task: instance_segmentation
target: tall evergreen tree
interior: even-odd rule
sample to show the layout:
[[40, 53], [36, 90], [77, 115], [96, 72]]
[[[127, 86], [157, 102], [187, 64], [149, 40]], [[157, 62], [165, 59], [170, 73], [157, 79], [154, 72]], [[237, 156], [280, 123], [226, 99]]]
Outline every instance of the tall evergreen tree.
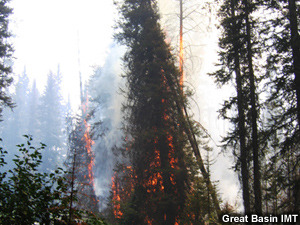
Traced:
[[[225, 102], [220, 112], [223, 117], [233, 123], [234, 127], [223, 140], [225, 148], [232, 148], [237, 160], [236, 167], [241, 175], [245, 213], [250, 213], [253, 209], [258, 214], [262, 214], [261, 200], [260, 165], [261, 150], [260, 141], [258, 137], [259, 131], [258, 123], [259, 115], [259, 97], [257, 93], [259, 85], [260, 77], [259, 71], [255, 69], [255, 59], [259, 57], [259, 51], [257, 45], [255, 34], [257, 21], [253, 18], [252, 14], [256, 9], [256, 2], [247, 0], [229, 0], [222, 3], [219, 14], [221, 21], [222, 31], [222, 35], [219, 41], [220, 50], [219, 54], [220, 58], [220, 70], [212, 74], [216, 81], [220, 86], [228, 84], [231, 80], [236, 89], [236, 95]], [[251, 192], [254, 196], [254, 205], [252, 205]], [[237, 109], [237, 114], [231, 114], [233, 109]], [[253, 175], [253, 183], [248, 182]], [[253, 161], [253, 167], [249, 164]]]
[[23, 74], [20, 76], [15, 88], [15, 94], [13, 97], [15, 103], [16, 103], [17, 107], [14, 109], [13, 114], [15, 125], [17, 130], [19, 131], [15, 133], [15, 141], [20, 141], [22, 136], [28, 132], [28, 126], [27, 128], [28, 121], [28, 117], [29, 95], [29, 79], [25, 69], [24, 68]]
[[273, 156], [277, 158], [276, 162], [285, 169], [285, 175], [288, 179], [281, 183], [284, 187], [288, 204], [283, 207], [284, 211], [290, 211], [299, 212], [300, 206], [300, 181], [299, 166], [297, 162], [299, 159], [299, 142], [300, 138], [299, 133], [299, 114], [300, 78], [300, 70], [299, 66], [300, 58], [300, 47], [299, 25], [300, 21], [299, 12], [300, 5], [298, 1], [290, 0], [285, 0], [281, 1], [267, 1], [263, 3], [269, 15], [264, 24], [264, 31], [262, 34], [266, 37], [265, 46], [268, 51], [267, 70], [270, 80], [269, 84], [270, 92], [267, 102], [268, 108], [270, 113], [268, 126], [266, 132], [269, 137], [277, 136], [277, 139], [269, 139], [272, 140], [280, 140], [272, 143], [278, 148], [278, 152]]
[[68, 141], [68, 147], [67, 156], [65, 161], [65, 165], [69, 173], [67, 179], [69, 183], [69, 187], [71, 195], [70, 208], [70, 221], [73, 217], [72, 210], [76, 209], [79, 210], [86, 210], [93, 213], [99, 213], [99, 207], [97, 198], [95, 194], [94, 183], [94, 174], [93, 170], [94, 160], [94, 154], [92, 150], [93, 142], [90, 135], [90, 127], [87, 121], [89, 119], [88, 108], [88, 98], [86, 92], [85, 98], [86, 99], [82, 98], [81, 111], [81, 115], [77, 116], [74, 120], [75, 123], [70, 123], [70, 131]]
[[7, 119], [9, 124], [10, 123], [14, 123], [15, 124], [10, 124], [14, 127], [7, 126], [3, 126], [3, 130], [2, 131], [5, 138], [6, 129], [14, 129], [13, 134], [14, 132], [14, 136], [19, 136], [19, 139], [15, 141], [21, 140], [21, 136], [25, 133], [27, 132], [26, 117], [28, 106], [29, 83], [29, 80], [25, 68], [22, 74], [18, 76], [18, 79], [13, 87], [14, 87], [14, 90], [12, 94], [12, 100], [16, 103], [17, 107], [12, 110], [8, 109], [4, 111], [4, 117], [5, 121]]
[[[232, 98], [231, 102], [226, 101], [221, 112], [224, 118], [227, 118], [227, 109], [231, 108], [233, 104], [237, 104], [238, 114], [235, 119], [238, 132], [234, 131], [229, 140], [234, 142], [233, 146], [239, 145], [240, 154], [234, 154], [238, 156], [240, 165], [242, 184], [244, 208], [246, 213], [250, 213], [249, 179], [248, 158], [249, 158], [246, 147], [246, 143], [245, 104], [243, 101], [245, 95], [243, 89], [244, 80], [241, 75], [241, 62], [239, 50], [243, 49], [241, 44], [239, 30], [240, 32], [242, 23], [238, 11], [235, 0], [225, 1], [220, 10], [220, 17], [224, 19], [221, 22], [223, 32], [222, 41], [219, 42], [220, 47], [224, 49], [221, 56], [222, 68], [214, 74], [217, 84], [224, 85], [232, 79], [232, 74], [235, 74], [235, 79], [237, 94], [236, 98]], [[227, 59], [232, 59], [227, 63], [228, 67], [226, 65]]]
[[[27, 126], [28, 120], [28, 110], [29, 80], [25, 68], [23, 72], [19, 77], [14, 86], [14, 90], [12, 94], [11, 93], [12, 99], [17, 106], [12, 110], [8, 108], [4, 109], [3, 113], [3, 117], [4, 121], [0, 125], [1, 136], [4, 145], [7, 149], [11, 149], [8, 154], [9, 159], [13, 159], [14, 154], [18, 154], [18, 152], [14, 151], [16, 143], [21, 142], [22, 136], [28, 132]], [[9, 165], [12, 165], [9, 160]]]
[[262, 205], [261, 182], [261, 177], [259, 153], [258, 127], [257, 122], [258, 124], [258, 100], [256, 92], [258, 88], [256, 87], [258, 82], [255, 76], [254, 69], [254, 56], [255, 52], [254, 47], [254, 42], [253, 27], [256, 21], [251, 20], [251, 14], [255, 9], [254, 1], [248, 0], [243, 0], [245, 16], [246, 34], [246, 38], [247, 60], [247, 64], [248, 70], [246, 70], [246, 75], [249, 76], [250, 96], [250, 103], [251, 107], [250, 111], [251, 125], [251, 135], [252, 143], [251, 143], [253, 158], [253, 170], [254, 188], [255, 201], [254, 205], [255, 213], [262, 216]]
[[50, 170], [54, 169], [56, 164], [63, 163], [58, 161], [63, 145], [62, 146], [63, 124], [64, 121], [63, 108], [60, 85], [61, 81], [61, 75], [59, 69], [58, 70], [57, 75], [50, 71], [48, 77], [45, 89], [43, 94], [40, 99], [40, 104], [38, 109], [39, 113], [39, 128], [40, 140], [48, 146], [45, 149], [43, 157], [46, 158], [42, 165], [44, 170]]
[[39, 136], [38, 133], [39, 126], [38, 115], [38, 109], [40, 97], [40, 94], [37, 88], [36, 84], [36, 80], [34, 80], [32, 84], [32, 87], [29, 94], [28, 110], [28, 114], [27, 114], [29, 118], [28, 119], [28, 134], [32, 135], [32, 136], [37, 138]]
[[11, 44], [9, 44], [7, 40], [11, 35], [9, 31], [8, 30], [8, 25], [9, 21], [8, 16], [12, 13], [12, 9], [7, 6], [9, 0], [1, 0], [0, 3], [0, 47], [1, 45], [0, 52], [0, 117], [2, 116], [2, 112], [4, 107], [8, 107], [12, 108], [14, 105], [12, 99], [8, 94], [7, 89], [11, 84], [13, 80], [11, 76], [10, 75], [12, 70], [10, 65], [9, 62], [12, 52], [12, 48]]
[[[125, 154], [129, 157], [128, 163], [115, 177], [113, 184], [115, 218], [121, 218], [123, 224], [176, 224], [184, 207], [187, 189], [190, 183], [186, 161], [185, 149], [187, 138], [179, 127], [182, 119], [182, 109], [176, 103], [175, 97], [181, 90], [179, 83], [179, 70], [174, 66], [175, 61], [170, 51], [170, 47], [166, 44], [164, 35], [158, 23], [159, 16], [157, 12], [156, 1], [150, 0], [137, 0], [131, 1], [127, 0], [119, 7], [122, 16], [119, 26], [122, 30], [116, 36], [119, 41], [128, 47], [124, 62], [127, 69], [125, 75], [127, 82], [127, 101], [124, 108], [126, 122], [125, 127], [127, 138]], [[122, 189], [126, 189], [128, 193], [125, 197]]]

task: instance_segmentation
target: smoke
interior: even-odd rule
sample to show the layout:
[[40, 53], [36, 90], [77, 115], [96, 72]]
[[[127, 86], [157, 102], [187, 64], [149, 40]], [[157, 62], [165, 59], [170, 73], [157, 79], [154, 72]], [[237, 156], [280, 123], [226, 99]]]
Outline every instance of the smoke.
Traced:
[[113, 42], [109, 47], [105, 63], [102, 67], [95, 67], [94, 74], [90, 79], [89, 84], [90, 106], [92, 118], [90, 122], [92, 125], [92, 133], [95, 143], [93, 146], [93, 150], [95, 154], [94, 177], [95, 175], [95, 193], [100, 199], [100, 210], [106, 207], [106, 200], [109, 195], [111, 186], [111, 178], [113, 175], [115, 163], [117, 158], [113, 153], [112, 149], [116, 147], [120, 147], [122, 143], [121, 118], [121, 108], [123, 100], [123, 96], [120, 93], [120, 86], [122, 86], [121, 69], [122, 62], [121, 59], [125, 51], [124, 47], [120, 46]]
[[[226, 132], [229, 128], [228, 122], [218, 118], [218, 111], [221, 107], [222, 102], [230, 96], [234, 90], [230, 86], [219, 88], [214, 84], [213, 79], [207, 75], [213, 72], [217, 69], [214, 65], [218, 60], [217, 49], [218, 51], [218, 39], [219, 35], [217, 16], [218, 4], [214, 1], [208, 0], [200, 2], [195, 0], [183, 1], [183, 30], [184, 60], [184, 85], [193, 91], [194, 93], [190, 100], [190, 109], [189, 114], [205, 128], [210, 137], [210, 145], [213, 149], [213, 154], [209, 157], [215, 161], [211, 168], [212, 176], [212, 181], [219, 181], [219, 189], [223, 200], [233, 204], [240, 201], [239, 190], [239, 183], [236, 175], [231, 169], [233, 162], [227, 155], [221, 154], [220, 144], [222, 136], [225, 136]], [[162, 28], [166, 31], [167, 38], [174, 50], [174, 54], [179, 56], [179, 0], [159, 0], [159, 4]], [[206, 152], [201, 152], [205, 159]]]
[[[190, 113], [206, 130], [210, 136], [210, 145], [213, 149], [213, 155], [209, 158], [213, 158], [215, 162], [210, 169], [212, 172], [212, 180], [219, 181], [219, 189], [223, 200], [233, 204], [239, 201], [239, 184], [236, 174], [231, 170], [232, 162], [228, 156], [220, 154], [221, 150], [219, 146], [222, 136], [224, 136], [229, 127], [228, 123], [218, 118], [217, 110], [221, 107], [221, 103], [234, 91], [229, 87], [225, 89], [218, 89], [211, 78], [207, 74], [214, 71], [214, 63], [218, 61], [217, 50], [217, 43], [219, 34], [216, 25], [216, 11], [218, 6], [212, 1], [207, 1], [200, 4], [192, 0], [190, 1], [185, 1], [184, 9], [184, 13], [189, 14], [191, 11], [191, 16], [184, 21], [184, 35], [183, 39], [185, 51], [184, 56], [184, 60], [185, 85], [195, 92], [190, 101]], [[95, 189], [96, 195], [100, 197], [100, 207], [103, 209], [106, 205], [106, 200], [110, 193], [111, 181], [114, 172], [114, 168], [117, 158], [111, 150], [115, 147], [120, 147], [122, 143], [122, 131], [120, 130], [122, 123], [121, 106], [124, 98], [120, 93], [119, 89], [123, 82], [121, 77], [122, 71], [122, 63], [121, 58], [125, 52], [125, 47], [112, 43], [109, 48], [104, 66], [95, 68], [94, 73], [89, 83], [90, 107], [92, 111], [92, 118], [90, 123], [95, 125], [92, 132], [95, 142], [93, 149], [95, 153], [95, 163], [94, 167], [95, 183]], [[158, 0], [161, 17], [161, 23], [166, 35], [166, 40], [170, 43], [174, 50], [174, 54], [178, 55], [179, 43], [179, 23], [178, 14], [179, 10], [178, 1], [170, 0]], [[204, 157], [207, 154], [202, 151]]]

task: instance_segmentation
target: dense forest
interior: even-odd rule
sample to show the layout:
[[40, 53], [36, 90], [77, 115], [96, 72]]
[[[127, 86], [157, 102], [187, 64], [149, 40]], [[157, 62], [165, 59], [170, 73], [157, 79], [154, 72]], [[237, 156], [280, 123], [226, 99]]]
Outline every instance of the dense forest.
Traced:
[[[113, 2], [118, 12], [113, 40], [103, 65], [94, 67], [94, 71], [87, 82], [82, 82], [81, 71], [75, 75], [80, 77], [80, 104], [75, 111], [71, 106], [70, 96], [67, 101], [63, 99], [62, 75], [59, 64], [55, 73], [50, 70], [42, 93], [34, 80], [30, 80], [25, 67], [23, 73], [17, 76], [13, 72], [13, 46], [10, 40], [9, 17], [13, 12], [8, 0], [0, 0], [0, 120], [0, 224], [81, 224], [172, 225], [223, 224], [222, 215], [242, 216], [249, 215], [265, 216], [287, 214], [300, 214], [300, 53], [300, 2], [295, 0], [229, 0], [200, 2], [183, 0], [173, 1], [176, 6], [176, 30], [171, 26], [164, 28], [172, 19], [162, 19], [161, 1], [151, 0], [121, 0]], [[193, 110], [195, 90], [189, 79], [198, 73], [192, 73], [196, 59], [203, 57], [193, 50], [194, 32], [209, 33], [212, 25], [218, 32], [218, 56], [212, 71], [204, 76], [213, 81], [217, 87], [224, 91], [230, 89], [229, 97], [223, 101], [218, 111], [219, 117], [229, 126], [219, 143], [215, 144], [211, 130], [205, 128], [196, 117]], [[237, 174], [241, 196], [241, 207], [222, 199], [218, 181], [212, 179], [214, 159], [211, 154], [215, 150], [232, 158], [232, 170]], [[213, 15], [217, 17], [217, 24], [211, 24]], [[256, 222], [272, 222], [266, 220]]]

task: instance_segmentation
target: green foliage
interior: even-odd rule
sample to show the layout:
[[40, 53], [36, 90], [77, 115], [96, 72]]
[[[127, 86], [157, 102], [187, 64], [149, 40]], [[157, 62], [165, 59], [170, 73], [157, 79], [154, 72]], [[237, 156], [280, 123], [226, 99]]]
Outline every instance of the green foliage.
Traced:
[[[276, 214], [286, 212], [298, 212], [300, 208], [299, 146], [300, 96], [300, 71], [299, 30], [299, 1], [267, 1], [245, 0], [225, 0], [220, 8], [219, 14], [222, 32], [219, 42], [220, 50], [219, 70], [212, 74], [217, 84], [221, 86], [232, 82], [236, 88], [237, 94], [224, 102], [223, 106], [220, 110], [220, 115], [231, 122], [233, 126], [224, 139], [224, 148], [232, 149], [236, 160], [235, 169], [241, 173], [244, 203], [249, 202], [244, 207], [255, 201], [255, 209], [259, 205], [258, 180], [263, 182], [264, 213], [272, 212]], [[261, 170], [265, 179], [259, 179], [259, 166], [259, 159], [264, 166]], [[255, 120], [257, 120], [257, 129], [259, 133], [256, 142], [255, 127]], [[251, 81], [251, 67], [255, 75]], [[254, 108], [258, 108], [256, 114], [252, 113]], [[249, 192], [250, 201], [246, 198]], [[252, 96], [255, 90], [256, 95]], [[253, 148], [253, 153], [249, 151]], [[253, 160], [253, 169], [251, 164]]]
[[[9, 110], [8, 108], [4, 110], [3, 115], [4, 121], [0, 123], [0, 135], [3, 139], [3, 145], [6, 149], [10, 149], [6, 158], [8, 163], [8, 168], [13, 168], [12, 158], [17, 154], [17, 149], [15, 149], [15, 144], [23, 142], [22, 135], [28, 133], [34, 136], [35, 140], [39, 140], [44, 143], [47, 143], [47, 147], [42, 151], [43, 159], [44, 159], [40, 167], [42, 172], [54, 171], [55, 167], [63, 165], [63, 155], [66, 148], [66, 134], [64, 131], [64, 125], [63, 121], [65, 116], [64, 111], [65, 108], [62, 102], [60, 85], [61, 81], [61, 75], [59, 71], [56, 73], [49, 72], [47, 82], [44, 93], [40, 95], [34, 79], [31, 88], [29, 84], [31, 82], [25, 69], [15, 82], [14, 87], [12, 90], [12, 98], [16, 106], [13, 111]], [[37, 146], [39, 144], [32, 141], [32, 144]]]
[[192, 190], [188, 193], [185, 209], [181, 218], [181, 223], [186, 224], [204, 224], [211, 216], [209, 210], [210, 206], [211, 207], [209, 194], [203, 177], [195, 177], [194, 179], [193, 186]]
[[[0, 135], [3, 139], [3, 144], [5, 148], [10, 150], [6, 158], [7, 160], [10, 159], [7, 166], [11, 169], [13, 163], [11, 159], [15, 156], [13, 155], [18, 153], [15, 151], [15, 147], [16, 143], [22, 143], [22, 135], [29, 133], [28, 131], [30, 114], [27, 114], [28, 110], [29, 100], [28, 102], [29, 92], [29, 79], [25, 69], [16, 79], [15, 77], [14, 81], [12, 99], [16, 106], [13, 111], [7, 108], [3, 111], [3, 120], [0, 124], [0, 130], [1, 134]], [[31, 128], [35, 124], [30, 124]]]
[[26, 136], [27, 140], [26, 144], [17, 145], [21, 154], [22, 155], [15, 155], [14, 162], [15, 168], [4, 173], [2, 176], [5, 179], [1, 180], [1, 190], [2, 196], [0, 204], [1, 206], [1, 212], [0, 216], [1, 220], [1, 224], [32, 224], [38, 220], [45, 221], [50, 220], [50, 209], [58, 205], [56, 201], [60, 199], [60, 193], [63, 188], [62, 177], [58, 176], [63, 172], [61, 168], [55, 171], [55, 173], [43, 174], [38, 172], [38, 168], [42, 161], [41, 160], [42, 157], [40, 151], [45, 148], [44, 143], [38, 148], [31, 146], [32, 137]]
[[43, 153], [44, 160], [42, 166], [44, 173], [48, 170], [53, 170], [57, 164], [62, 164], [61, 153], [64, 146], [63, 143], [64, 138], [67, 138], [63, 134], [63, 122], [64, 116], [63, 111], [64, 109], [62, 101], [61, 90], [61, 82], [62, 76], [58, 65], [57, 73], [50, 71], [47, 78], [47, 81], [44, 92], [40, 99], [40, 104], [37, 110], [38, 113], [37, 116], [39, 123], [39, 131], [38, 133], [41, 141], [47, 143], [47, 147]]
[[[31, 145], [32, 140], [31, 136], [25, 135], [27, 140], [25, 144], [16, 145], [19, 149], [20, 155], [15, 155], [14, 160], [15, 168], [4, 172], [0, 172], [0, 224], [23, 225], [33, 224], [36, 222], [43, 224], [69, 224], [67, 219], [69, 212], [69, 193], [67, 192], [68, 184], [65, 178], [65, 172], [62, 168], [58, 168], [52, 173], [40, 173], [38, 170], [42, 162], [42, 156], [41, 151], [45, 149], [46, 145], [41, 143], [40, 147], [36, 148]], [[95, 216], [82, 211], [78, 211], [74, 209], [77, 219], [83, 222], [80, 224], [105, 224], [104, 222]], [[0, 149], [0, 167], [2, 167], [6, 164], [4, 155], [8, 153], [1, 148]]]
[[12, 9], [7, 6], [8, 1], [10, 0], [1, 0], [0, 3], [0, 58], [0, 78], [1, 76], [0, 85], [0, 117], [2, 117], [2, 115], [3, 107], [7, 107], [7, 106], [11, 108], [14, 107], [14, 104], [11, 97], [6, 93], [6, 88], [10, 86], [13, 80], [11, 76], [10, 75], [11, 71], [11, 67], [8, 62], [11, 56], [13, 50], [11, 44], [8, 43], [7, 40], [11, 35], [8, 30], [8, 25], [9, 21], [8, 16], [12, 13]]
[[[223, 149], [231, 149], [236, 161], [234, 169], [239, 172], [242, 184], [243, 194], [243, 200], [246, 214], [255, 208], [256, 213], [261, 214], [261, 205], [260, 162], [262, 159], [264, 142], [259, 134], [263, 130], [261, 119], [262, 104], [260, 102], [263, 96], [260, 89], [263, 82], [265, 81], [262, 75], [263, 69], [261, 69], [262, 53], [262, 43], [257, 41], [260, 37], [256, 34], [259, 32], [259, 19], [255, 14], [258, 10], [258, 2], [254, 0], [227, 0], [222, 3], [219, 12], [220, 23], [222, 30], [221, 36], [219, 40], [219, 69], [214, 73], [210, 74], [218, 85], [223, 86], [229, 84], [233, 84], [236, 91], [235, 95], [224, 101], [222, 108], [219, 111], [221, 117], [229, 121], [232, 125], [232, 127], [223, 138]], [[253, 182], [249, 179], [253, 175]], [[253, 197], [255, 203], [252, 204]]]

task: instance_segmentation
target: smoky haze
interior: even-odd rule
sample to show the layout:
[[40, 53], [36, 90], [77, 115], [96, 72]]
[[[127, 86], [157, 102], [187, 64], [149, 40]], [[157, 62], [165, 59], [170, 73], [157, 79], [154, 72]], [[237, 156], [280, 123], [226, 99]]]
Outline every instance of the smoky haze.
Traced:
[[[70, 17], [66, 20], [60, 19], [66, 17], [71, 1], [65, 1], [60, 9], [58, 0], [52, 5], [49, 1], [46, 5], [51, 5], [51, 10], [46, 9], [39, 3], [41, 10], [36, 9], [36, 14], [27, 13], [23, 20], [19, 18], [15, 19], [15, 30], [21, 31], [16, 36], [15, 41], [24, 41], [16, 43], [16, 53], [21, 61], [16, 61], [16, 65], [20, 67], [16, 71], [21, 71], [27, 63], [29, 77], [33, 72], [35, 77], [47, 76], [48, 68], [56, 67], [59, 60], [62, 70], [62, 75], [66, 81], [61, 87], [67, 87], [63, 94], [65, 97], [70, 91], [72, 95], [71, 100], [78, 103], [79, 99], [79, 90], [77, 57], [80, 57], [82, 74], [86, 77], [91, 70], [82, 67], [88, 64], [89, 68], [96, 63], [88, 83], [88, 91], [90, 98], [89, 106], [92, 116], [89, 122], [92, 127], [92, 133], [94, 141], [93, 150], [95, 155], [94, 176], [96, 195], [100, 197], [100, 207], [104, 208], [110, 192], [111, 181], [114, 171], [115, 164], [118, 158], [111, 149], [121, 146], [123, 138], [121, 128], [122, 119], [121, 108], [124, 98], [120, 91], [123, 86], [121, 75], [123, 71], [121, 58], [126, 48], [115, 43], [110, 44], [106, 53], [106, 57], [102, 57], [104, 47], [99, 45], [104, 33], [106, 44], [111, 28], [107, 28], [107, 24], [112, 24], [112, 15], [107, 16], [107, 12], [112, 12], [111, 7], [105, 12], [108, 19], [97, 17], [103, 12], [105, 7], [100, 7], [98, 2], [96, 7], [84, 5], [83, 13], [91, 15], [87, 17], [81, 16], [81, 18], [90, 18], [91, 21], [84, 20], [77, 25], [72, 20], [82, 8], [80, 2], [76, 1], [76, 10], [71, 12]], [[208, 4], [195, 5], [196, 1], [191, 0], [185, 7], [196, 11], [185, 21], [184, 37], [185, 59], [184, 68], [186, 79], [184, 84], [194, 91], [194, 95], [190, 101], [191, 108], [189, 113], [194, 115], [194, 119], [204, 126], [211, 138], [210, 145], [214, 149], [212, 158], [216, 161], [211, 169], [213, 180], [220, 180], [219, 187], [223, 199], [231, 203], [237, 198], [239, 188], [236, 175], [229, 169], [233, 164], [228, 157], [219, 154], [221, 150], [218, 146], [222, 136], [228, 128], [228, 124], [218, 118], [217, 112], [223, 99], [232, 93], [230, 87], [225, 91], [217, 88], [207, 73], [213, 71], [213, 63], [217, 61], [217, 46], [218, 32], [214, 25], [218, 22], [214, 21], [217, 6], [212, 3]], [[174, 53], [178, 54], [179, 27], [178, 10], [179, 12], [178, 1], [170, 0], [159, 0], [162, 28], [166, 33], [167, 40], [174, 47]], [[47, 34], [39, 31], [40, 35], [35, 35], [37, 31], [34, 26], [29, 29], [30, 22], [35, 18], [25, 19], [31, 15], [40, 17], [45, 24], [38, 24], [42, 31], [47, 30], [51, 40], [46, 39]], [[16, 13], [25, 13], [25, 5], [19, 0], [14, 0], [11, 5], [16, 6]], [[53, 14], [58, 10], [57, 16], [54, 23], [45, 19], [42, 14], [48, 10], [46, 15]], [[48, 46], [44, 50], [32, 43], [39, 37], [39, 45]], [[34, 47], [36, 55], [32, 56], [27, 55]], [[68, 35], [64, 34], [66, 26], [71, 31]], [[43, 65], [42, 72], [38, 70], [37, 65]], [[47, 57], [47, 52], [51, 54], [51, 61]], [[31, 0], [31, 6], [35, 5], [36, 1]], [[4, 131], [8, 125], [2, 124]], [[65, 58], [72, 61], [64, 62]], [[77, 55], [79, 48], [81, 55]], [[67, 148], [64, 144], [61, 149]], [[97, 12], [97, 7], [102, 10]], [[29, 44], [23, 43], [30, 40]], [[60, 44], [55, 44], [56, 39]], [[80, 36], [78, 41], [78, 29]], [[87, 60], [93, 60], [93, 62], [87, 62]]]
[[[221, 106], [221, 102], [232, 93], [230, 86], [222, 90], [217, 88], [212, 79], [207, 74], [214, 70], [214, 64], [217, 60], [217, 51], [218, 31], [215, 26], [217, 22], [214, 18], [216, 17], [216, 5], [212, 4], [194, 5], [192, 11], [195, 10], [191, 17], [186, 20], [187, 23], [184, 35], [185, 58], [184, 62], [185, 86], [192, 90], [194, 94], [190, 100], [190, 115], [193, 115], [195, 120], [199, 122], [210, 137], [209, 144], [213, 151], [210, 157], [214, 163], [211, 168], [213, 181], [219, 181], [218, 187], [223, 200], [235, 205], [241, 203], [236, 201], [239, 195], [239, 187], [236, 174], [231, 170], [232, 162], [230, 158], [225, 154], [221, 153], [220, 142], [229, 126], [226, 122], [218, 118], [218, 110]], [[91, 98], [90, 108], [96, 112], [91, 121], [91, 124], [101, 123], [101, 129], [94, 130], [95, 143], [93, 147], [95, 154], [95, 191], [102, 201], [100, 206], [105, 207], [105, 200], [109, 195], [113, 170], [118, 157], [113, 154], [112, 149], [122, 144], [122, 131], [120, 130], [122, 123], [121, 104], [125, 100], [120, 91], [120, 87], [123, 87], [121, 75], [123, 71], [121, 58], [125, 51], [125, 47], [112, 43], [109, 48], [104, 66], [96, 68], [94, 74], [91, 78], [89, 84], [89, 94]], [[160, 0], [159, 4], [161, 15], [161, 20], [162, 28], [166, 34], [166, 41], [170, 43], [173, 47], [174, 54], [178, 55], [178, 36], [179, 32], [178, 7], [173, 1], [165, 0]], [[202, 154], [205, 158], [207, 153], [203, 150]], [[191, 1], [189, 5], [196, 4]]]
[[[232, 169], [233, 161], [229, 156], [230, 154], [221, 153], [222, 148], [220, 148], [222, 136], [225, 136], [226, 132], [229, 128], [229, 123], [219, 118], [218, 111], [221, 107], [222, 102], [235, 92], [234, 88], [230, 86], [222, 87], [222, 90], [217, 87], [213, 80], [208, 74], [216, 70], [214, 65], [218, 59], [217, 53], [218, 47], [219, 30], [217, 28], [218, 23], [216, 14], [219, 6], [215, 1], [204, 1], [199, 3], [199, 1], [192, 0], [190, 1], [183, 1], [183, 24], [184, 70], [184, 85], [193, 91], [193, 95], [190, 99], [190, 115], [204, 127], [206, 133], [210, 136], [209, 146], [214, 149], [210, 157], [214, 163], [211, 168], [212, 178], [213, 181], [219, 181], [218, 187], [221, 195], [224, 202], [228, 201], [230, 204], [237, 205], [241, 210], [241, 201], [239, 191], [240, 188], [237, 176]], [[171, 43], [175, 55], [179, 55], [179, 0], [175, 1], [171, 0], [159, 0], [161, 19], [162, 28], [165, 32], [167, 37], [166, 41]], [[204, 158], [206, 153], [202, 152]]]
[[121, 113], [121, 106], [124, 99], [120, 92], [120, 87], [122, 83], [121, 76], [122, 71], [121, 68], [122, 63], [121, 58], [125, 51], [123, 47], [113, 42], [109, 47], [105, 63], [102, 67], [97, 67], [89, 82], [90, 108], [92, 114], [92, 118], [90, 122], [92, 125], [92, 132], [95, 143], [93, 146], [93, 150], [95, 155], [95, 164], [94, 168], [95, 182], [95, 192], [100, 198], [100, 207], [104, 208], [106, 204], [106, 199], [109, 195], [111, 184], [111, 178], [114, 172], [114, 167], [117, 159], [112, 150], [113, 149], [121, 146], [122, 142], [122, 137], [121, 124], [122, 120]]

